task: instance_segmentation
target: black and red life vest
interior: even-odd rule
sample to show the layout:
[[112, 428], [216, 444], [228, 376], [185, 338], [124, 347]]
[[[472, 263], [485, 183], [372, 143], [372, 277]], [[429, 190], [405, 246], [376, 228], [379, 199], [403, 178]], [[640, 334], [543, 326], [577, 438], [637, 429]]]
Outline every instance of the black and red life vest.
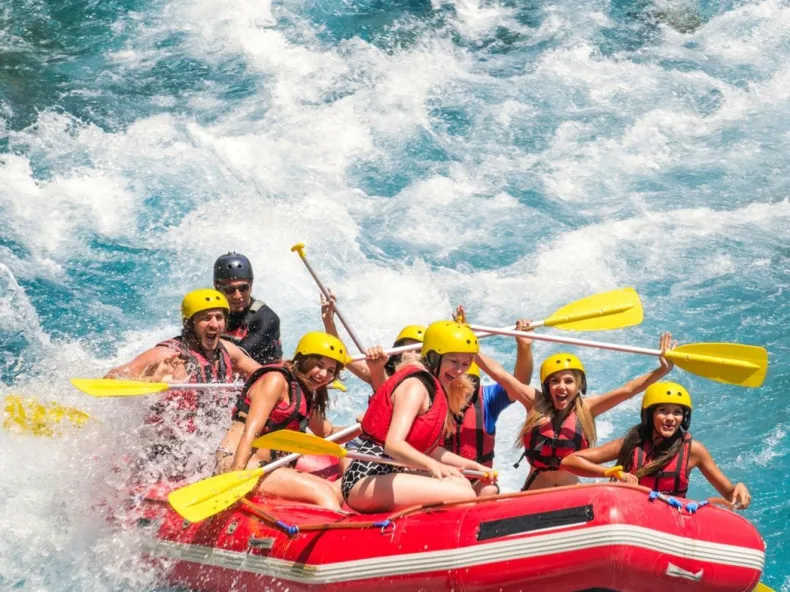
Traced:
[[245, 312], [243, 318], [236, 328], [231, 330], [227, 326], [223, 336], [238, 346], [241, 341], [247, 337], [249, 333], [249, 326], [260, 308], [264, 306], [265, 302], [258, 300], [253, 300], [250, 306]]
[[[198, 413], [204, 412], [212, 419], [222, 419], [218, 416], [223, 410], [227, 411], [231, 396], [213, 391], [175, 390], [160, 396], [152, 406], [146, 420], [148, 425], [158, 425], [175, 422], [181, 430], [192, 434], [198, 429], [195, 420]], [[159, 343], [156, 347], [164, 347], [178, 352], [185, 363], [189, 383], [233, 383], [234, 375], [231, 358], [223, 344], [219, 342], [215, 363], [210, 362], [202, 350], [189, 349], [181, 335]]]
[[489, 467], [493, 467], [495, 438], [494, 434], [488, 434], [485, 428], [485, 415], [482, 392], [482, 386], [480, 386], [467, 406], [463, 411], [463, 416], [454, 416], [455, 422], [455, 430], [450, 436], [446, 436], [444, 442], [444, 448], [464, 458], [472, 460]]
[[[689, 485], [689, 465], [692, 439], [690, 433], [684, 433], [682, 446], [676, 455], [665, 465], [651, 474], [639, 478], [639, 484], [661, 493], [685, 498]], [[633, 473], [650, 463], [653, 459], [652, 454], [654, 450], [653, 441], [647, 440], [635, 449], [631, 471]]]
[[556, 421], [546, 421], [524, 436], [523, 441], [525, 448], [524, 455], [533, 468], [541, 470], [558, 470], [562, 459], [574, 452], [588, 448], [589, 444], [583, 432], [581, 424], [575, 411], [571, 411], [558, 426]]
[[419, 378], [427, 388], [431, 401], [430, 408], [424, 413], [417, 415], [406, 438], [406, 442], [419, 451], [428, 454], [438, 446], [442, 437], [448, 409], [446, 396], [441, 385], [435, 377], [426, 370], [418, 366], [410, 364], [400, 369], [379, 388], [369, 400], [369, 405], [361, 424], [363, 433], [370, 439], [383, 446], [392, 420], [393, 407], [392, 394], [406, 379], [414, 377]]
[[290, 371], [281, 363], [274, 363], [261, 367], [251, 374], [238, 397], [232, 416], [234, 421], [245, 422], [251, 405], [249, 397], [249, 391], [256, 382], [269, 372], [278, 372], [283, 374], [289, 386], [289, 401], [280, 401], [272, 410], [262, 432], [264, 434], [283, 429], [287, 429], [304, 432], [310, 419], [313, 408], [313, 397], [306, 395], [298, 382]]

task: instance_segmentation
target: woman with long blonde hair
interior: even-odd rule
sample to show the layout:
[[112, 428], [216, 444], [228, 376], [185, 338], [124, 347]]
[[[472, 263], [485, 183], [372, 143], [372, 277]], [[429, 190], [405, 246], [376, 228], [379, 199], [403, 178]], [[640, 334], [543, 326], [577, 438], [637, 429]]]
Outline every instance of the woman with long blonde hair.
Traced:
[[[597, 438], [594, 418], [640, 393], [671, 371], [672, 364], [662, 356], [658, 368], [604, 394], [586, 397], [587, 385], [585, 368], [579, 358], [569, 353], [558, 353], [547, 358], [541, 366], [540, 375], [542, 391], [521, 383], [493, 359], [478, 353], [477, 360], [481, 368], [527, 408], [528, 414], [516, 441], [516, 446], [525, 448], [522, 457], [527, 459], [532, 468], [521, 490], [548, 488], [578, 483], [578, 478], [559, 468], [563, 458], [574, 452], [594, 446]], [[661, 352], [671, 348], [671, 334], [663, 333], [660, 339]]]

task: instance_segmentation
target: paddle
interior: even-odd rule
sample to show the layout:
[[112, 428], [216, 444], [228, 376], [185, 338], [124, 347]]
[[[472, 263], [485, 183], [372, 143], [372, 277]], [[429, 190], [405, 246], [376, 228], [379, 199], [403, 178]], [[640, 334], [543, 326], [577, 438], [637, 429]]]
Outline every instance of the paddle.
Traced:
[[[586, 297], [564, 306], [545, 319], [531, 322], [529, 329], [545, 326], [555, 327], [560, 329], [582, 331], [614, 330], [640, 324], [643, 318], [643, 311], [639, 297], [634, 288], [623, 288]], [[392, 355], [420, 349], [423, 344], [412, 344], [384, 350], [388, 355]], [[498, 333], [490, 331], [477, 331], [478, 337], [484, 338]], [[364, 354], [352, 357], [353, 361], [365, 360]], [[509, 329], [512, 325], [502, 329]]]
[[98, 397], [118, 397], [148, 395], [172, 390], [240, 389], [244, 386], [244, 382], [230, 383], [174, 383], [137, 381], [117, 379], [84, 379], [74, 378], [70, 380], [71, 384], [79, 390], [91, 396]]
[[[732, 343], [695, 343], [680, 346], [664, 353], [664, 357], [688, 372], [719, 382], [749, 387], [758, 387], [762, 384], [766, 374], [768, 365], [767, 351], [762, 347]], [[536, 334], [507, 329], [500, 329], [473, 324], [469, 327], [476, 331], [519, 337], [527, 337], [538, 340], [618, 351], [658, 357], [663, 354], [660, 350], [540, 334]]]
[[[347, 458], [407, 468], [420, 471], [425, 470], [395, 460], [385, 459], [375, 456], [349, 451], [333, 442], [306, 433], [289, 430], [279, 430], [260, 437], [253, 442], [253, 447], [286, 451], [296, 453], [312, 455], [329, 455], [338, 458]], [[460, 471], [466, 476], [483, 479], [488, 479], [497, 475], [497, 471], [486, 472], [468, 469]]]
[[774, 590], [763, 583], [759, 582], [757, 586], [754, 588], [752, 592], [775, 592]]
[[[288, 464], [298, 458], [301, 454], [291, 454], [261, 468], [250, 470], [235, 471], [211, 477], [175, 490], [168, 495], [168, 499], [171, 505], [177, 513], [190, 522], [198, 522], [225, 510], [252, 490], [264, 474], [277, 468]], [[334, 441], [353, 434], [361, 428], [360, 424], [355, 424], [329, 436], [326, 441]]]
[[[326, 299], [330, 300], [332, 297], [313, 269], [306, 256], [304, 250], [305, 247], [303, 243], [297, 243], [291, 247], [291, 251], [298, 253], [302, 261], [313, 278]], [[344, 318], [335, 301], [334, 311], [355, 344], [360, 351], [365, 351], [365, 349], [356, 335]]]
[[64, 420], [68, 420], [73, 426], [82, 427], [90, 420], [99, 421], [86, 413], [74, 408], [63, 406], [53, 402], [43, 404], [30, 397], [25, 399], [17, 395], [7, 395], [5, 399], [3, 428], [9, 430], [16, 430], [38, 436], [54, 436], [54, 427]]

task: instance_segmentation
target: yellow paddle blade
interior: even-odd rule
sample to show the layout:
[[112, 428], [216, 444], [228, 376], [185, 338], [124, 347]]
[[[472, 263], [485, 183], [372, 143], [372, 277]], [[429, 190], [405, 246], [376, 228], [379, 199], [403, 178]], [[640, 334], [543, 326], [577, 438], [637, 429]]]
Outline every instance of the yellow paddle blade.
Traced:
[[623, 288], [617, 290], [593, 295], [564, 306], [556, 311], [544, 321], [544, 326], [553, 326], [561, 329], [583, 331], [610, 330], [627, 327], [640, 324], [643, 319], [643, 311], [640, 299], [636, 291], [632, 288]]
[[347, 392], [347, 387], [339, 380], [334, 380], [328, 387], [329, 389], [333, 389], [342, 391], [343, 392]]
[[89, 395], [96, 397], [115, 397], [147, 395], [162, 392], [168, 390], [169, 386], [166, 382], [160, 382], [156, 383], [152, 382], [137, 381], [114, 379], [77, 379], [75, 378], [70, 380], [71, 384], [79, 390]]
[[761, 582], [753, 589], [753, 592], [775, 592], [774, 590]]
[[732, 343], [696, 343], [681, 346], [666, 352], [665, 357], [681, 368], [691, 373], [708, 378], [715, 381], [749, 387], [758, 387], [762, 385], [768, 366], [768, 355], [766, 350], [762, 347]]
[[314, 455], [328, 455], [341, 458], [348, 452], [338, 444], [310, 434], [284, 429], [267, 434], [256, 439], [253, 443], [253, 447], [274, 450], [278, 450], [301, 454]]
[[210, 517], [228, 508], [252, 490], [265, 471], [262, 467], [258, 469], [237, 471], [219, 475], [194, 483], [173, 491], [168, 496], [169, 502], [176, 512], [188, 521], [195, 523]]
[[37, 436], [55, 436], [54, 428], [64, 420], [68, 420], [73, 426], [80, 427], [93, 418], [85, 412], [53, 403], [42, 404], [31, 398], [24, 399], [20, 396], [14, 395], [9, 395], [5, 397], [3, 428], [8, 430], [31, 434]]

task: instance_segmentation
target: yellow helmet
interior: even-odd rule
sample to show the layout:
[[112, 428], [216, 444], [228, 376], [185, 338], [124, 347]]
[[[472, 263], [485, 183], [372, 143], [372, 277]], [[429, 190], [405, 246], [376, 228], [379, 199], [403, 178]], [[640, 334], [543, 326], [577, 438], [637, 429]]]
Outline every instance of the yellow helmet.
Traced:
[[566, 370], [578, 370], [586, 374], [584, 367], [579, 358], [572, 354], [566, 353], [558, 353], [549, 357], [542, 363], [540, 373], [540, 379], [541, 383], [545, 383], [546, 379], [552, 374], [559, 371]]
[[558, 353], [549, 357], [542, 363], [540, 371], [540, 380], [545, 393], [549, 392], [547, 381], [548, 377], [557, 372], [567, 370], [577, 370], [582, 373], [581, 384], [581, 389], [582, 394], [586, 394], [587, 386], [585, 369], [580, 359], [574, 355], [569, 353]]
[[692, 410], [692, 403], [690, 395], [686, 388], [677, 383], [671, 382], [658, 382], [648, 387], [645, 392], [642, 403], [642, 409], [646, 409], [655, 405], [662, 404], [676, 404]]
[[472, 363], [467, 370], [466, 374], [470, 376], [477, 377], [479, 380], [481, 375], [479, 366], [476, 363], [472, 362]]
[[658, 382], [647, 388], [643, 397], [642, 406], [642, 420], [643, 424], [647, 423], [651, 414], [649, 410], [652, 407], [661, 404], [674, 404], [679, 405], [685, 408], [684, 417], [680, 427], [687, 432], [690, 426], [692, 407], [692, 403], [690, 395], [685, 387], [677, 383], [671, 382]]
[[423, 342], [426, 327], [422, 325], [410, 325], [403, 328], [398, 335], [395, 341], [395, 343], [405, 339], [410, 339], [419, 342]]
[[449, 320], [433, 322], [425, 330], [421, 356], [425, 357], [429, 352], [435, 352], [440, 355], [451, 353], [468, 353], [475, 354], [479, 352], [479, 344], [476, 336], [468, 326]]
[[228, 302], [225, 296], [217, 290], [211, 289], [197, 289], [185, 295], [181, 304], [181, 312], [183, 320], [189, 320], [197, 313], [207, 310], [220, 308], [225, 310], [226, 314], [229, 314], [230, 310]]
[[338, 362], [343, 366], [349, 362], [349, 356], [347, 350], [343, 343], [338, 338], [326, 333], [320, 332], [309, 332], [302, 336], [297, 346], [294, 356], [299, 355], [315, 355], [324, 356]]

